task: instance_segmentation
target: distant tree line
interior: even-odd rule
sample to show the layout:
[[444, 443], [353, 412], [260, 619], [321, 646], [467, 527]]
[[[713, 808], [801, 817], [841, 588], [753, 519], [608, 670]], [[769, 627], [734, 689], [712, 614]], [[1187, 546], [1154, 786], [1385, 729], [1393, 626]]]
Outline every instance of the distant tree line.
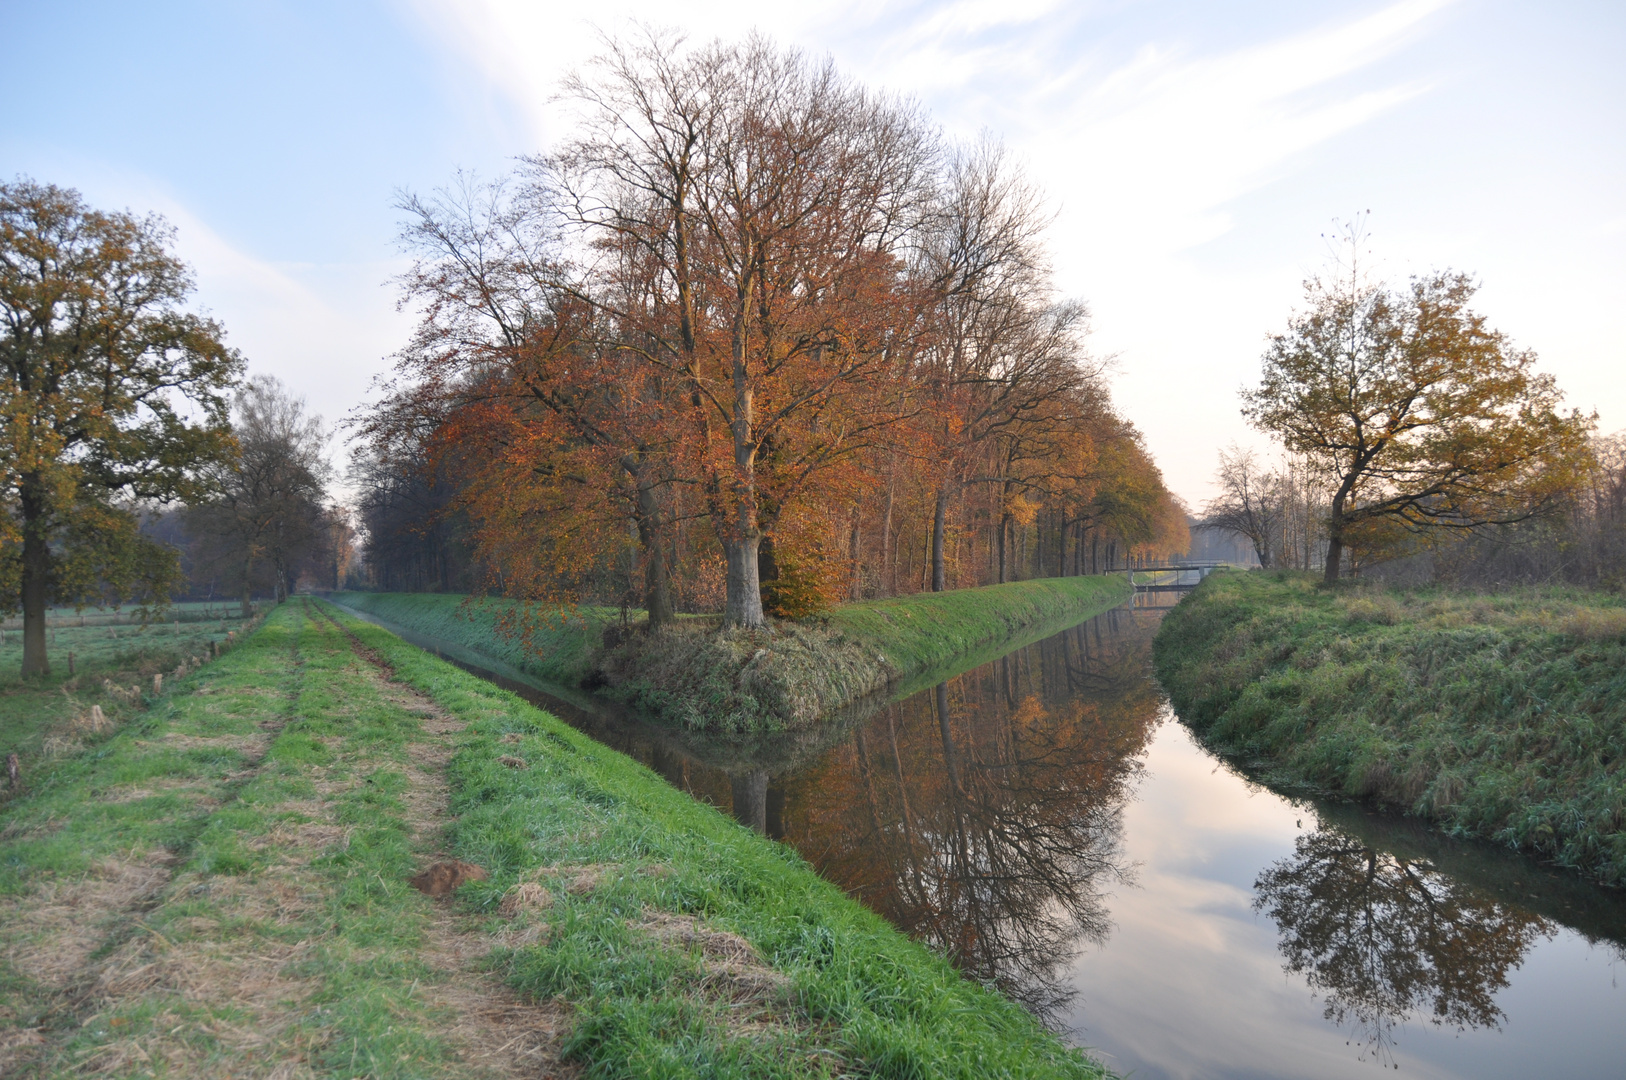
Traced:
[[765, 613], [800, 615], [844, 599], [1112, 569], [1186, 548], [1186, 521], [1134, 428], [1112, 408], [1103, 371], [1085, 350], [1086, 309], [1056, 294], [1042, 240], [1047, 222], [1040, 196], [995, 144], [950, 145], [914, 107], [851, 83], [832, 67], [759, 39], [692, 48], [673, 36], [617, 42], [565, 89], [579, 122], [553, 153], [528, 159], [511, 179], [402, 199], [413, 264], [403, 294], [421, 318], [390, 391], [370, 414], [356, 471], [369, 574], [380, 587], [482, 588], [535, 599], [591, 598], [645, 608], [656, 624], [683, 610], [723, 610], [728, 625], [760, 626]]

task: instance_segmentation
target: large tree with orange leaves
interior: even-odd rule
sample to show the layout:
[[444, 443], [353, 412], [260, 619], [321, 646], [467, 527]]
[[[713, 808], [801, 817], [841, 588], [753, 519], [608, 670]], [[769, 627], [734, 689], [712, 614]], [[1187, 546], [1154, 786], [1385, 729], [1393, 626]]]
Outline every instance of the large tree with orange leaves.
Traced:
[[[584, 590], [602, 600], [629, 596], [636, 562], [652, 625], [671, 619], [675, 604], [716, 593], [728, 627], [761, 626], [765, 607], [801, 612], [838, 597], [912, 587], [916, 529], [925, 506], [934, 585], [981, 583], [1044, 569], [1044, 530], [1083, 487], [1112, 492], [1143, 478], [1132, 470], [1102, 471], [1102, 445], [1126, 433], [1082, 347], [1083, 307], [1054, 297], [1040, 241], [1040, 200], [991, 144], [952, 152], [913, 109], [862, 90], [823, 65], [760, 40], [689, 48], [678, 38], [649, 35], [632, 43], [608, 42], [604, 55], [565, 88], [579, 121], [555, 152], [527, 160], [513, 184], [465, 184], [428, 199], [407, 198], [408, 240], [420, 258], [405, 282], [423, 322], [401, 361], [401, 379], [371, 420], [377, 439], [408, 430], [445, 475], [459, 477], [453, 507], [471, 522], [474, 545], [494, 584], [516, 596], [556, 599]], [[626, 585], [607, 589], [604, 570], [614, 564]]]

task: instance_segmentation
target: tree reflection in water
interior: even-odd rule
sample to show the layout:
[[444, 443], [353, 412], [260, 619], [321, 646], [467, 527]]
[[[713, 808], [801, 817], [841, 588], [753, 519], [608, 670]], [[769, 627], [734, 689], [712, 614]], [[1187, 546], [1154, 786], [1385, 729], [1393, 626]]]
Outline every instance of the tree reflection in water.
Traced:
[[907, 932], [943, 950], [970, 976], [995, 985], [1046, 1019], [1056, 1017], [1076, 992], [1057, 976], [1087, 942], [1103, 940], [1111, 927], [1101, 888], [1129, 876], [1122, 862], [1120, 808], [1158, 716], [1158, 694], [1145, 675], [1152, 623], [1115, 611], [887, 708], [787, 786], [782, 817], [785, 836], [826, 876]]
[[1324, 826], [1297, 838], [1295, 854], [1266, 869], [1256, 882], [1255, 910], [1267, 910], [1280, 929], [1287, 971], [1304, 975], [1313, 991], [1326, 997], [1325, 1018], [1365, 1039], [1363, 1052], [1392, 1063], [1395, 1026], [1414, 1015], [1426, 1015], [1433, 1023], [1459, 1028], [1499, 1027], [1505, 1016], [1494, 1000], [1535, 940], [1554, 936], [1557, 927], [1539, 915], [1503, 903], [1436, 870], [1427, 860], [1403, 858], [1371, 847], [1347, 833]]

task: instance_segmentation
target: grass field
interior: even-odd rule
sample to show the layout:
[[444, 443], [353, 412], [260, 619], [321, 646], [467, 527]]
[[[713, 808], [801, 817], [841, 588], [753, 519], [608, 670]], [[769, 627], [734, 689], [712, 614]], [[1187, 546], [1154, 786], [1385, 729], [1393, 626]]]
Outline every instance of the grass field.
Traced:
[[1435, 590], [1321, 589], [1308, 574], [1255, 572], [1215, 574], [1167, 616], [1154, 644], [1157, 672], [1181, 717], [1214, 746], [1264, 770], [1274, 780], [1327, 788], [1427, 817], [1460, 834], [1490, 838], [1574, 868], [1608, 884], [1626, 885], [1626, 603], [1619, 597], [1568, 590], [1522, 590], [1486, 595]]
[[630, 634], [610, 649], [600, 644], [616, 613], [608, 609], [580, 609], [570, 617], [533, 625], [528, 636], [513, 631], [525, 611], [512, 601], [486, 600], [465, 604], [462, 597], [431, 594], [338, 593], [334, 600], [402, 627], [453, 642], [539, 678], [569, 686], [592, 686], [634, 705], [645, 716], [685, 730], [742, 734], [808, 730], [858, 699], [891, 688], [905, 693], [986, 659], [979, 650], [1008, 648], [1056, 631], [1126, 600], [1131, 590], [1119, 577], [1075, 577], [1039, 580], [843, 605], [820, 618], [800, 623], [777, 623], [769, 630], [718, 633], [713, 619], [685, 619], [663, 635]]
[[[510, 695], [372, 627], [311, 602], [283, 604], [245, 644], [180, 680], [81, 753], [61, 758], [0, 807], [0, 1072], [7, 1076], [480, 1077], [559, 1075], [682, 1077], [1054, 1077], [1101, 1075], [1014, 1004], [972, 983], [820, 879], [791, 852], [683, 795], [646, 770]], [[453, 856], [486, 872], [439, 901], [410, 888], [408, 877]]]
[[209, 655], [212, 645], [243, 634], [245, 624], [233, 614], [231, 619], [168, 621], [143, 626], [93, 624], [48, 629], [48, 652], [53, 672], [44, 678], [21, 679], [22, 632], [6, 631], [0, 647], [0, 755], [17, 752], [25, 775], [32, 775], [58, 758], [76, 753], [98, 738], [92, 707], [97, 707], [110, 724], [141, 710], [155, 673], [170, 678], [183, 662], [192, 668]]

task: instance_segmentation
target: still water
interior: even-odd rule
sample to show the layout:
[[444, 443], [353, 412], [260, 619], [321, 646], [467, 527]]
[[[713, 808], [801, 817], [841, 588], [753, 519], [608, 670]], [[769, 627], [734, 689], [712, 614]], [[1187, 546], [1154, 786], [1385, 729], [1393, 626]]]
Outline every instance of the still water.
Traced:
[[1626, 898], [1488, 845], [1452, 841], [1407, 820], [1370, 814], [1353, 805], [1287, 799], [1251, 783], [1197, 744], [1173, 715], [1150, 673], [1150, 642], [1161, 612], [1126, 606], [876, 711], [825, 739], [742, 751], [683, 743], [589, 700], [560, 701], [445, 644], [406, 635], [533, 697], [601, 740], [647, 763], [678, 786], [749, 821], [799, 850], [820, 872], [904, 930], [952, 956], [968, 976], [996, 985], [1118, 1070], [1142, 1078], [1371, 1076], [1375, 1069], [1417, 1077], [1626, 1077]]

